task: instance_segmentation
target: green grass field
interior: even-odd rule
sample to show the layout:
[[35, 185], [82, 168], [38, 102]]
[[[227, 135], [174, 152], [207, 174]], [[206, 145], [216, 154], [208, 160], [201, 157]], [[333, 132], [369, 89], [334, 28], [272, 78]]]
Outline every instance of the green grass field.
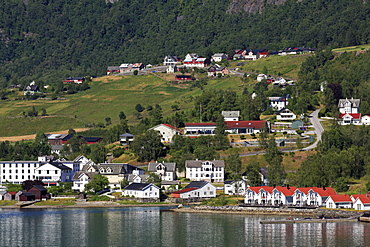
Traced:
[[334, 49], [331, 51], [336, 52], [352, 52], [356, 51], [365, 50], [370, 48], [370, 44], [364, 44], [366, 45], [361, 45], [346, 47]]
[[311, 54], [305, 54], [301, 55], [292, 55], [282, 56], [274, 55], [254, 61], [241, 62], [246, 63], [241, 66], [241, 70], [249, 72], [258, 73], [263, 73], [264, 68], [266, 67], [269, 74], [276, 76], [280, 75], [287, 78], [294, 79], [298, 79], [298, 72], [300, 69], [301, 63], [306, 60], [307, 56], [311, 56]]

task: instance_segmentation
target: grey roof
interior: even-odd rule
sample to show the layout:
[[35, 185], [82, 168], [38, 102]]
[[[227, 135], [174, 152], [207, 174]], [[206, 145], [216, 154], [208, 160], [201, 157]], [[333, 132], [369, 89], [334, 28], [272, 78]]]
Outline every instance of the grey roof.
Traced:
[[135, 136], [129, 133], [125, 133], [125, 134], [120, 135], [120, 137], [133, 137]]
[[41, 191], [46, 191], [48, 190], [41, 185], [32, 185], [34, 186], [29, 189], [36, 188]]
[[210, 182], [202, 181], [192, 181], [192, 182], [188, 184], [185, 188], [201, 188], [207, 185]]
[[22, 191], [23, 192], [19, 195], [23, 195], [22, 194], [26, 196], [35, 196], [33, 193]]
[[79, 178], [82, 174], [86, 174], [90, 180], [91, 179], [92, 179], [93, 176], [99, 173], [97, 172], [92, 172], [78, 171], [80, 172], [75, 172], [73, 177], [72, 180], [79, 180]]
[[352, 107], [359, 107], [360, 105], [360, 99], [355, 99], [351, 98], [353, 99], [339, 99], [338, 106], [338, 107], [343, 108], [345, 104], [345, 103], [349, 101], [351, 103]]
[[171, 172], [175, 172], [176, 170], [176, 163], [149, 163], [148, 167], [148, 171], [151, 172], [155, 172], [157, 171], [156, 167], [161, 164], [165, 166], [166, 167], [166, 171]]
[[224, 184], [232, 184], [234, 182], [232, 181], [224, 181]]
[[218, 160], [208, 161], [192, 160], [186, 160], [185, 165], [185, 167], [192, 168], [198, 168], [202, 167], [202, 163], [204, 162], [208, 162], [213, 163], [215, 167], [225, 167], [224, 160]]
[[227, 117], [239, 117], [240, 113], [240, 111], [222, 111], [222, 116]]
[[139, 176], [142, 180], [142, 182], [146, 182], [148, 180], [149, 176], [150, 175], [141, 175], [127, 174], [126, 176], [125, 174], [125, 178], [128, 182], [132, 182], [133, 181], [135, 177]]
[[57, 162], [50, 162], [50, 164], [57, 168], [61, 169], [62, 170], [73, 170], [69, 167], [64, 165], [64, 164]]
[[144, 189], [145, 188], [151, 184], [149, 183], [131, 183], [131, 184], [125, 187], [124, 189], [127, 190], [140, 190], [140, 191]]

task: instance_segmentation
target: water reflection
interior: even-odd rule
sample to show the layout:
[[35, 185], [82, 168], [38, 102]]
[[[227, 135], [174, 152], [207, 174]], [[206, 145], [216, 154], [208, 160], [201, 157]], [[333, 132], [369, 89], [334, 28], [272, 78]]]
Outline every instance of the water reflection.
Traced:
[[138, 208], [70, 209], [24, 209], [20, 210], [0, 209], [0, 246], [319, 246], [370, 246], [370, 224], [355, 222], [329, 223], [290, 224], [259, 224], [262, 219], [281, 219], [285, 217], [273, 216], [243, 215], [203, 214], [161, 212], [159, 207], [136, 207]]

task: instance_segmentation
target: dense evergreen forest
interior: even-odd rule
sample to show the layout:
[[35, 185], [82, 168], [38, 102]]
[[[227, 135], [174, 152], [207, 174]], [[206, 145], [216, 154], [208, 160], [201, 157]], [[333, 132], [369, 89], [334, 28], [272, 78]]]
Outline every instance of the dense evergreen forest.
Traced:
[[112, 3], [101, 0], [81, 0], [77, 1], [61, 0], [10, 0], [2, 2], [0, 10], [0, 85], [4, 87], [17, 83], [23, 83], [38, 80], [48, 83], [58, 82], [68, 76], [103, 75], [107, 66], [129, 62], [160, 63], [165, 55], [170, 54], [182, 57], [189, 52], [196, 52], [204, 56], [209, 56], [215, 52], [230, 52], [236, 49], [251, 48], [266, 48], [276, 50], [291, 46], [322, 47], [330, 46], [335, 47], [369, 43], [370, 33], [369, 16], [370, 4], [361, 0], [333, 0], [329, 1], [307, 0], [288, 0], [282, 5], [267, 5], [263, 12], [252, 14], [243, 12], [234, 14], [226, 13], [231, 1], [219, 0], [210, 0], [206, 1], [194, 0], [187, 1], [175, 0], [160, 1], [156, 0], [123, 0]]

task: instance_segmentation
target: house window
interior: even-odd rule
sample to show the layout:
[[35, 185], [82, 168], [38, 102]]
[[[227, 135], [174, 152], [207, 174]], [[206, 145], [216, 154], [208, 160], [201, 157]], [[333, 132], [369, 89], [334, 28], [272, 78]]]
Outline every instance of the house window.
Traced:
[[12, 177], [13, 176], [9, 175], [9, 179], [12, 179]]
[[30, 164], [28, 164], [28, 167], [30, 167]]
[[23, 169], [24, 165], [22, 162], [22, 167]]
[[12, 173], [12, 170], [9, 170], [9, 173]]
[[22, 179], [24, 179], [24, 175], [22, 175]]
[[15, 170], [15, 173], [18, 173], [18, 170]]
[[15, 167], [18, 167], [18, 164], [16, 162]]
[[47, 170], [46, 173], [49, 174], [49, 170]]
[[41, 174], [41, 170], [37, 171], [40, 173], [38, 174]]
[[4, 169], [3, 172], [4, 173], [6, 173]]
[[58, 174], [58, 172], [59, 171], [55, 170], [55, 174]]
[[22, 170], [22, 173], [24, 173], [24, 170]]
[[3, 179], [5, 179], [5, 175], [3, 175]]
[[3, 164], [4, 169], [5, 168], [5, 164]]
[[28, 173], [30, 173], [30, 170], [28, 170]]

